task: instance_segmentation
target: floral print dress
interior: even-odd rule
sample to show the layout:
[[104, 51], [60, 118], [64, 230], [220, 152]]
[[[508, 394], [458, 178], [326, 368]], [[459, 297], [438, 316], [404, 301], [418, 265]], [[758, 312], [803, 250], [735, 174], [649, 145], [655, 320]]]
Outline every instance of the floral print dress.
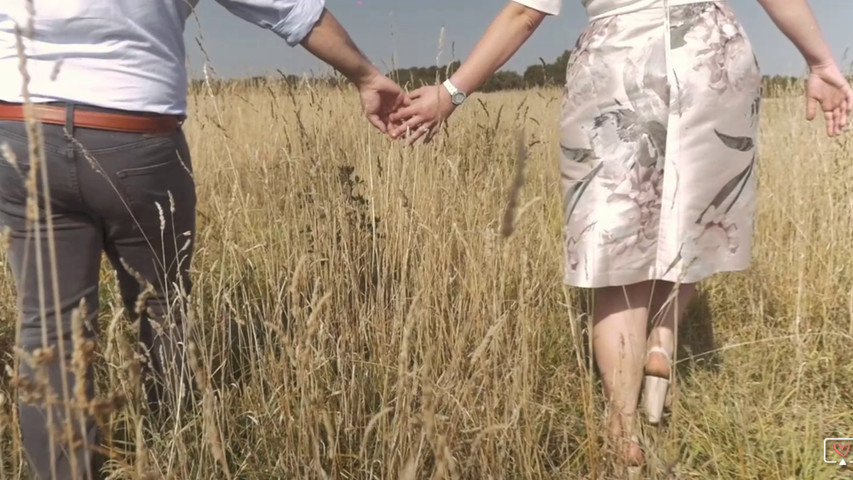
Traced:
[[760, 101], [760, 71], [748, 38], [729, 6], [723, 2], [702, 2], [650, 0], [584, 0], [591, 21], [578, 40], [570, 58], [562, 106], [560, 147], [564, 221], [564, 283], [581, 287], [625, 285], [650, 280], [693, 283], [718, 272], [747, 269], [750, 259], [756, 189], [756, 138]]

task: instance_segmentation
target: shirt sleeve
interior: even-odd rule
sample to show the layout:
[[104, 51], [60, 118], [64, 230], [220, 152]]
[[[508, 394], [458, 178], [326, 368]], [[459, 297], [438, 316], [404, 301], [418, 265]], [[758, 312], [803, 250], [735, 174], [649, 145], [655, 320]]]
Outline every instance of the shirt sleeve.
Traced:
[[562, 0], [512, 0], [518, 3], [550, 15], [558, 15], [561, 9]]
[[309, 34], [325, 9], [325, 0], [215, 0], [233, 14], [253, 24], [272, 31], [284, 39], [291, 46], [296, 46]]

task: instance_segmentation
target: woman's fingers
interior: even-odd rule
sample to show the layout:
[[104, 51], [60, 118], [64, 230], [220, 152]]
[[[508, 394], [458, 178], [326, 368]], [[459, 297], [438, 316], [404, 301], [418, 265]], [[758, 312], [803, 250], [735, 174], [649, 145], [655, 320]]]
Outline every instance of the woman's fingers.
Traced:
[[838, 72], [830, 70], [815, 70], [808, 81], [812, 82], [807, 89], [807, 99], [806, 118], [811, 121], [817, 114], [818, 104], [824, 113], [828, 137], [833, 137], [841, 134], [847, 125], [853, 112], [853, 89], [845, 78]]
[[409, 118], [398, 127], [394, 132], [394, 137], [396, 138], [404, 134], [410, 133], [412, 131], [418, 128], [422, 124], [424, 120], [420, 115], [417, 114]]
[[835, 114], [836, 130], [838, 136], [842, 133], [844, 126], [844, 107], [842, 101], [842, 105], [836, 110]]
[[424, 95], [424, 86], [408, 94], [405, 98], [402, 107], [391, 113], [389, 117], [391, 120], [396, 122], [412, 116], [418, 113], [421, 109], [419, 99]]
[[427, 134], [431, 131], [430, 125], [425, 124], [421, 124], [418, 128], [411, 132], [407, 140], [407, 146], [410, 146], [415, 143], [418, 139]]
[[848, 115], [850, 111], [852, 108], [853, 110], [853, 88], [852, 88], [848, 85], [845, 90], [846, 90], [846, 100]]
[[390, 129], [390, 137], [396, 139], [405, 134], [408, 145], [412, 145], [417, 140], [423, 137], [426, 143], [433, 138], [436, 122], [440, 120], [441, 114], [432, 103], [435, 92], [434, 87], [420, 87], [408, 95], [411, 104], [398, 109], [388, 116], [394, 127]]
[[848, 84], [843, 84], [833, 92], [833, 100], [830, 106], [832, 109], [833, 117], [834, 135], [840, 135], [848, 124], [850, 117], [851, 109], [853, 109], [853, 91]]
[[825, 127], [827, 135], [831, 135], [831, 130], [832, 118], [831, 111], [830, 111], [826, 109], [821, 106], [824, 119]]
[[405, 116], [398, 120], [399, 124], [392, 133], [392, 137], [397, 138], [402, 135], [406, 133], [407, 130], [415, 128], [418, 125], [423, 122], [421, 117], [416, 110], [410, 115]]
[[832, 124], [833, 130], [833, 136], [839, 135], [840, 131], [840, 110], [841, 109], [837, 108], [832, 111], [833, 125]]
[[418, 113], [419, 109], [418, 103], [412, 101], [409, 105], [399, 109], [392, 113], [391, 113], [389, 117], [391, 121], [397, 122], [413, 116]]
[[833, 120], [834, 136], [840, 135], [841, 131], [841, 108], [840, 106], [833, 111]]
[[426, 100], [420, 100], [425, 94], [430, 92], [429, 87], [422, 87], [408, 94], [406, 105], [390, 115], [391, 120], [396, 121], [406, 118], [419, 113], [427, 107], [422, 106]]
[[413, 101], [414, 100], [423, 96], [426, 89], [430, 87], [421, 87], [409, 93], [409, 99], [410, 97]]
[[831, 110], [831, 116], [832, 120], [831, 127], [832, 131], [831, 136], [833, 136], [834, 137], [837, 133], [837, 115], [835, 110]]
[[424, 139], [424, 143], [430, 143], [435, 136], [439, 130], [439, 125], [434, 125], [429, 128], [429, 130]]
[[817, 99], [811, 97], [807, 97], [807, 105], [806, 120], [811, 121], [815, 118], [817, 111], [817, 103], [818, 105]]

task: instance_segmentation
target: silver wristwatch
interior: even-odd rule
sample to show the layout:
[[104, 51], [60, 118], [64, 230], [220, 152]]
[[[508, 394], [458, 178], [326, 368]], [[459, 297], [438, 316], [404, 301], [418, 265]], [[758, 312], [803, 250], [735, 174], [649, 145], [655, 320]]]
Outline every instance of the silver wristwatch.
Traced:
[[451, 97], [451, 101], [454, 105], [459, 106], [464, 102], [467, 97], [466, 93], [459, 90], [451, 83], [450, 79], [447, 79], [443, 84], [444, 88], [448, 91]]

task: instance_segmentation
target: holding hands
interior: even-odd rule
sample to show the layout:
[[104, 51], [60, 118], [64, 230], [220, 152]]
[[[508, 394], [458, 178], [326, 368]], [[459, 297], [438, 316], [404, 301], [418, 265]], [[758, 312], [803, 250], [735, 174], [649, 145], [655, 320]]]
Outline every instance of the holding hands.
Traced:
[[[389, 79], [383, 76], [368, 84], [358, 86], [365, 113], [369, 121], [381, 131], [393, 139], [405, 138], [407, 146], [410, 146], [423, 137], [424, 142], [429, 142], [437, 132], [440, 124], [448, 118], [465, 98], [465, 94], [456, 90], [452, 84], [421, 87], [407, 95]], [[450, 91], [454, 91], [455, 95], [451, 96]]]
[[[380, 75], [365, 87], [358, 87], [368, 120], [381, 131], [393, 139], [405, 139], [407, 147], [422, 139], [426, 143], [430, 142], [437, 132], [440, 125], [449, 118], [465, 98], [465, 94], [459, 91], [448, 81], [441, 85], [425, 86], [417, 89], [406, 95], [399, 86], [386, 77]], [[806, 117], [810, 122], [817, 116], [818, 105], [824, 114], [827, 136], [832, 137], [840, 135], [849, 122], [853, 108], [853, 89], [834, 61], [811, 66], [805, 92], [807, 102]]]
[[477, 43], [468, 58], [453, 75], [453, 80], [445, 82], [441, 85], [426, 86], [411, 92], [387, 118], [390, 125], [386, 133], [393, 139], [405, 138], [407, 146], [422, 138], [426, 142], [430, 141], [437, 132], [441, 123], [446, 120], [465, 99], [466, 92], [473, 92], [480, 86], [509, 59], [536, 29], [546, 16], [543, 12], [511, 0], [492, 22], [487, 30]]
[[[449, 81], [442, 85], [426, 86], [416, 89], [407, 95], [399, 86], [389, 79], [377, 73], [369, 82], [359, 85], [360, 96], [368, 120], [381, 131], [393, 139], [405, 139], [407, 147], [422, 139], [426, 143], [430, 142], [437, 132], [440, 125], [449, 118], [465, 98], [465, 94], [457, 91]], [[805, 92], [807, 102], [806, 117], [810, 122], [817, 116], [818, 105], [824, 114], [827, 136], [832, 137], [840, 135], [849, 122], [853, 108], [853, 89], [834, 61], [811, 66]]]
[[431, 141], [441, 123], [449, 117], [464, 98], [464, 93], [454, 102], [450, 92], [454, 87], [438, 86], [424, 86], [412, 92], [409, 96], [409, 105], [394, 112], [390, 118], [396, 125], [388, 134], [396, 140], [405, 134], [407, 147], [411, 145], [423, 136], [425, 142]]

